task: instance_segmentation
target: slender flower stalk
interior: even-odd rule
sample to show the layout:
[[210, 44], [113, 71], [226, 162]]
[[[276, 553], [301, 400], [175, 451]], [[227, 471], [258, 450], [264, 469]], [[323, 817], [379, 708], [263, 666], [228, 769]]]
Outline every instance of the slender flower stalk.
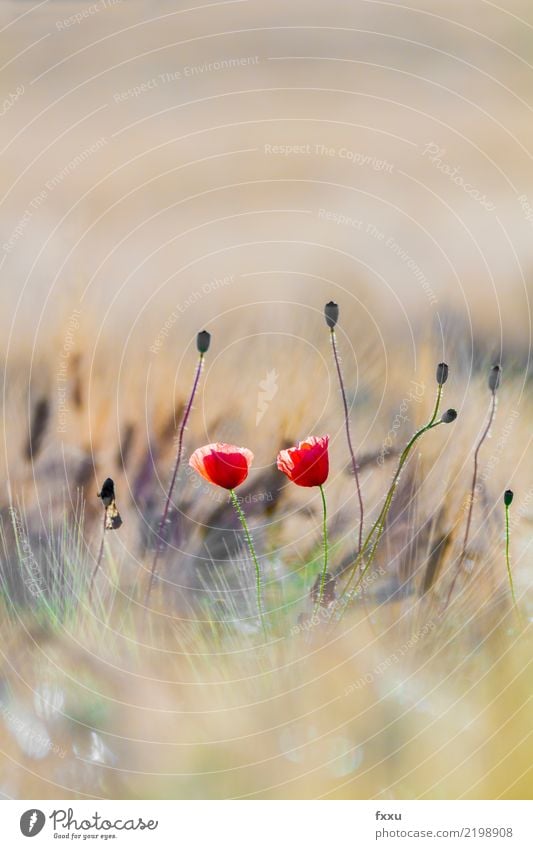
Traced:
[[250, 553], [255, 566], [257, 605], [265, 640], [267, 636], [267, 630], [264, 616], [262, 598], [262, 585], [261, 572], [255, 548], [244, 513], [241, 508], [235, 488], [244, 482], [248, 476], [254, 455], [249, 449], [225, 443], [213, 443], [197, 449], [190, 457], [189, 464], [198, 474], [210, 483], [228, 490], [232, 502], [243, 528]]
[[249, 551], [254, 563], [256, 574], [256, 593], [257, 607], [265, 640], [267, 637], [267, 631], [263, 608], [262, 595], [262, 582], [260, 566], [255, 548], [245, 515], [240, 505], [238, 497], [234, 489], [230, 489], [230, 495], [231, 499], [244, 531]]
[[[435, 406], [430, 420], [414, 434], [403, 451], [381, 510], [365, 540], [346, 581], [341, 597], [341, 602], [348, 600], [348, 595], [354, 592], [363, 580], [365, 575], [372, 564], [380, 541], [383, 535], [387, 519], [401, 474], [415, 444], [425, 433], [437, 427], [441, 424], [449, 424], [456, 420], [457, 414], [455, 410], [449, 409], [438, 419], [444, 383], [447, 376], [447, 366], [445, 379], [439, 379], [443, 376], [437, 372], [437, 379], [438, 387]], [[351, 586], [359, 567], [361, 567], [359, 575], [354, 586]], [[345, 603], [339, 622], [347, 606]], [[440, 364], [440, 369], [445, 364]], [[365, 563], [365, 555], [368, 555]]]
[[347, 442], [350, 455], [353, 473], [356, 485], [360, 516], [358, 536], [358, 554], [361, 550], [363, 541], [364, 521], [364, 504], [360, 485], [359, 472], [351, 436], [349, 413], [347, 398], [337, 345], [335, 327], [338, 319], [339, 311], [338, 305], [332, 301], [325, 305], [325, 316], [326, 322], [330, 330], [330, 334], [333, 354], [340, 388], [344, 411], [344, 420]]
[[510, 509], [514, 496], [513, 490], [507, 490], [504, 495], [505, 517], [505, 532], [506, 542], [505, 549], [506, 563], [510, 587], [513, 603], [519, 623], [521, 624], [521, 619], [515, 593], [510, 560]]
[[145, 598], [145, 606], [147, 608], [156, 573], [160, 555], [165, 548], [168, 516], [172, 502], [172, 498], [182, 458], [184, 435], [193, 404], [202, 371], [205, 353], [208, 351], [210, 343], [210, 334], [206, 331], [201, 331], [197, 336], [197, 347], [199, 356], [192, 388], [188, 403], [185, 410], [178, 433], [178, 445], [175, 463], [161, 518], [158, 526], [156, 544], [149, 581]]
[[474, 505], [478, 480], [479, 468], [479, 457], [481, 449], [490, 432], [495, 416], [497, 404], [497, 400], [496, 393], [501, 381], [501, 370], [499, 365], [495, 365], [491, 370], [489, 374], [488, 384], [491, 392], [491, 398], [487, 423], [476, 446], [474, 454], [473, 476], [469, 496], [468, 512], [461, 552], [455, 574], [450, 586], [444, 605], [441, 612], [442, 613], [446, 610], [449, 604], [466, 557], [472, 522]]
[[328, 544], [327, 521], [327, 506], [325, 494], [323, 486], [321, 484], [319, 487], [321, 495], [323, 508], [323, 537], [324, 559], [323, 567], [320, 579], [319, 591], [314, 610], [315, 617], [318, 613], [323, 600], [328, 571]]
[[94, 583], [98, 572], [100, 568], [103, 556], [105, 542], [106, 526], [106, 515], [104, 511], [102, 533], [100, 546], [94, 570], [93, 571], [89, 587], [89, 604], [92, 605], [92, 598]]
[[[323, 486], [329, 474], [329, 434], [321, 437], [310, 436], [293, 447], [280, 451], [277, 458], [277, 468], [285, 474], [290, 481], [301, 487], [319, 487], [321, 494], [323, 509], [323, 528], [324, 562], [320, 576], [315, 601], [314, 612], [317, 613], [322, 603], [328, 575], [327, 571], [328, 563], [327, 512], [326, 498]], [[326, 319], [328, 322], [328, 308], [337, 306], [332, 303], [326, 306]], [[316, 583], [312, 591], [312, 598], [314, 598]]]

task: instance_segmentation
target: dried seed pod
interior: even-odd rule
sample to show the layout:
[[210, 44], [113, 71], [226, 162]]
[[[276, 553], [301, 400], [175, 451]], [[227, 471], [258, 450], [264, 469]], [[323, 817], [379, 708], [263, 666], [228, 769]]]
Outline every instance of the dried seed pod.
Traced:
[[339, 315], [339, 306], [335, 302], [331, 301], [325, 305], [324, 312], [326, 322], [328, 327], [332, 330], [334, 329], [338, 321]]
[[500, 385], [501, 381], [501, 367], [498, 365], [494, 365], [491, 370], [489, 374], [488, 384], [490, 389], [493, 393], [496, 392]]
[[200, 354], [205, 354], [209, 349], [211, 337], [210, 333], [204, 330], [197, 334], [197, 349]]
[[444, 412], [441, 418], [441, 422], [447, 424], [451, 423], [456, 420], [458, 414], [456, 410], [451, 408]]
[[449, 369], [448, 365], [442, 361], [437, 367], [436, 376], [437, 384], [440, 386], [444, 385], [448, 379]]

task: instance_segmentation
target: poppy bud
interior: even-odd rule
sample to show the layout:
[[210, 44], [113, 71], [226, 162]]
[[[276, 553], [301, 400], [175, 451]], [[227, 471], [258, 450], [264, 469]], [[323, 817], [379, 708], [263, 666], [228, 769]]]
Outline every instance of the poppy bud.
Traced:
[[513, 491], [509, 489], [504, 494], [504, 503], [506, 507], [510, 507], [513, 501], [514, 495]]
[[339, 315], [339, 306], [335, 302], [331, 301], [325, 305], [324, 312], [326, 322], [329, 328], [332, 330], [334, 329], [338, 321]]
[[448, 424], [454, 422], [457, 417], [457, 411], [451, 408], [444, 412], [441, 418], [441, 422]]
[[105, 507], [108, 507], [111, 502], [115, 499], [114, 483], [111, 478], [107, 478], [104, 482], [102, 486], [101, 490], [97, 495], [102, 501]]
[[439, 386], [444, 385], [448, 379], [449, 369], [447, 364], [443, 362], [437, 366], [436, 377], [437, 382]]
[[501, 380], [501, 369], [499, 365], [494, 365], [489, 374], [488, 384], [490, 389], [493, 393], [499, 388]]
[[211, 336], [209, 332], [203, 330], [197, 334], [197, 349], [201, 355], [206, 354], [209, 349]]
[[114, 483], [111, 478], [107, 478], [103, 483], [101, 491], [97, 496], [101, 499], [105, 509], [105, 530], [117, 530], [123, 523], [115, 502], [115, 496]]

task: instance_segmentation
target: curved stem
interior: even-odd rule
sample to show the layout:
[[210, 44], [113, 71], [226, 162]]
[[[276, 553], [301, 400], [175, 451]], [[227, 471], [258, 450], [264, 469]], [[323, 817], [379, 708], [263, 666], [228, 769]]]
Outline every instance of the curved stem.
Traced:
[[514, 585], [511, 568], [510, 559], [510, 509], [508, 505], [505, 505], [506, 527], [506, 562], [510, 586], [513, 603], [520, 624], [521, 624], [521, 620], [518, 606], [515, 594]]
[[327, 523], [327, 507], [324, 489], [322, 485], [319, 486], [321, 495], [323, 508], [323, 535], [324, 557], [324, 562], [321, 576], [318, 599], [315, 604], [314, 615], [318, 614], [323, 598], [327, 572], [328, 566], [328, 546]]
[[346, 435], [356, 486], [359, 503], [360, 515], [358, 542], [358, 554], [361, 550], [363, 541], [364, 517], [364, 506], [360, 484], [358, 468], [352, 442], [350, 428], [348, 404], [345, 390], [343, 377], [337, 348], [335, 330], [331, 327], [331, 336], [332, 348], [338, 376], [343, 404]]
[[145, 606], [147, 606], [151, 592], [157, 568], [160, 553], [163, 550], [166, 539], [165, 531], [169, 512], [172, 501], [172, 496], [180, 465], [182, 455], [184, 434], [189, 417], [200, 378], [203, 364], [203, 356], [202, 352], [199, 357], [192, 389], [188, 403], [179, 429], [177, 454], [172, 476], [166, 499], [162, 516], [158, 528], [157, 535], [156, 548], [152, 564], [150, 577], [145, 600]]
[[[418, 440], [425, 433], [441, 424], [437, 419], [442, 395], [442, 386], [439, 385], [434, 409], [430, 420], [414, 434], [403, 451], [382, 508], [379, 515], [366, 538], [347, 579], [341, 598], [345, 598], [348, 592], [352, 592], [358, 587], [372, 563], [378, 546], [383, 534], [388, 513], [390, 509], [401, 473], [413, 447]], [[355, 576], [358, 567], [361, 563], [373, 540], [375, 534], [375, 539], [370, 550], [370, 558], [361, 571], [354, 587], [350, 589], [351, 584]], [[343, 612], [347, 609], [345, 604]]]
[[255, 565], [256, 575], [256, 592], [257, 606], [265, 640], [267, 635], [266, 624], [264, 618], [262, 599], [262, 585], [260, 568], [253, 540], [249, 530], [245, 515], [241, 507], [237, 496], [235, 490], [231, 489], [230, 492], [231, 499], [241, 523], [245, 534], [249, 550]]
[[474, 464], [473, 475], [469, 499], [469, 506], [462, 548], [456, 572], [450, 586], [441, 614], [446, 610], [449, 604], [458, 578], [461, 572], [463, 564], [466, 558], [467, 550], [473, 515], [473, 510], [476, 492], [479, 464], [479, 455], [482, 447], [491, 429], [495, 414], [496, 408], [496, 393], [494, 390], [492, 395], [489, 418], [486, 426], [477, 444], [474, 455]]

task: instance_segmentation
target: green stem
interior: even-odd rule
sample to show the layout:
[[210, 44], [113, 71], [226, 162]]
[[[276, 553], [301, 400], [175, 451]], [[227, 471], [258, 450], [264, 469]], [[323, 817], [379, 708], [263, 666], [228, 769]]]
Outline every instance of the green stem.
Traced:
[[510, 561], [510, 508], [507, 504], [505, 507], [506, 521], [506, 562], [510, 586], [512, 598], [515, 609], [519, 622], [521, 622], [518, 605], [515, 594]]
[[323, 599], [328, 565], [328, 546], [327, 523], [327, 507], [325, 494], [323, 486], [321, 484], [319, 487], [321, 495], [323, 508], [323, 535], [324, 557], [324, 562], [322, 571], [318, 598], [315, 606], [314, 613], [315, 617], [318, 613]]
[[259, 564], [252, 537], [251, 536], [245, 516], [239, 503], [235, 490], [231, 489], [230, 492], [231, 499], [241, 523], [245, 534], [249, 550], [255, 565], [256, 575], [256, 588], [257, 606], [265, 640], [267, 636], [267, 631], [264, 617], [262, 599], [262, 588], [261, 573]]
[[[434, 410], [429, 422], [421, 428], [414, 434], [401, 454], [398, 466], [395, 473], [384, 503], [379, 515], [367, 536], [350, 572], [342, 594], [341, 599], [345, 598], [348, 592], [353, 592], [360, 584], [373, 561], [378, 546], [384, 532], [385, 524], [394, 496], [401, 473], [414, 445], [423, 434], [438, 426], [442, 422], [437, 420], [442, 394], [442, 386], [439, 384]], [[350, 591], [350, 586], [360, 565], [374, 538], [375, 534], [375, 539], [370, 550], [370, 558], [362, 570], [354, 587]]]

